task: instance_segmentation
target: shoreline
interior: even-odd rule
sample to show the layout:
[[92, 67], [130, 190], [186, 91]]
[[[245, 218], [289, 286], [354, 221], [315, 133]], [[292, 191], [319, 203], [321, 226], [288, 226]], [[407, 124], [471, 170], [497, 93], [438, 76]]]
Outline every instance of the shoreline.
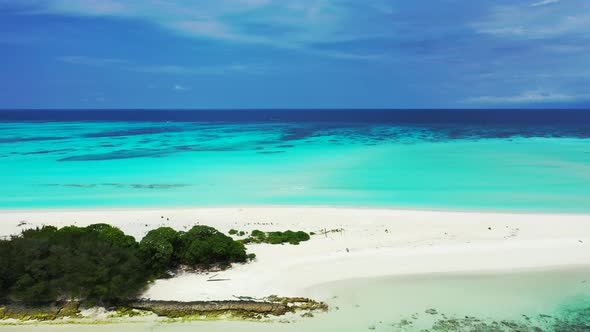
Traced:
[[375, 282], [384, 281], [396, 281], [403, 282], [411, 280], [433, 280], [444, 279], [461, 278], [472, 279], [494, 277], [502, 277], [531, 274], [546, 273], [564, 274], [581, 272], [586, 273], [590, 273], [590, 264], [578, 264], [574, 265], [539, 266], [530, 268], [516, 268], [493, 270], [476, 270], [454, 271], [435, 272], [423, 273], [414, 273], [387, 275], [375, 277], [365, 277], [337, 280], [315, 285], [309, 289], [319, 289], [341, 283], [356, 283], [364, 281], [371, 281]]
[[509, 215], [547, 215], [586, 216], [590, 219], [590, 210], [586, 212], [544, 211], [497, 209], [465, 208], [439, 208], [417, 207], [375, 206], [326, 205], [283, 204], [271, 205], [213, 205], [212, 204], [201, 206], [174, 206], [150, 207], [145, 206], [103, 207], [65, 207], [50, 208], [42, 207], [38, 208], [34, 207], [22, 208], [0, 208], [0, 215], [8, 213], [29, 213], [76, 212], [105, 212], [146, 211], [168, 211], [191, 210], [222, 209], [328, 209], [351, 210], [367, 210], [425, 212], [456, 213], [492, 214]]
[[[128, 328], [134, 332], [166, 328], [171, 331], [205, 330], [210, 331], [275, 331], [280, 328], [289, 331], [324, 331], [330, 328], [345, 331], [373, 330], [383, 328], [389, 330], [393, 327], [403, 330], [426, 330], [433, 326], [448, 326], [463, 327], [467, 330], [474, 330], [474, 326], [481, 329], [500, 326], [510, 326], [516, 330], [529, 331], [554, 330], [555, 326], [567, 330], [575, 330], [581, 326], [589, 326], [587, 315], [588, 301], [580, 301], [580, 296], [587, 297], [588, 286], [586, 282], [589, 268], [578, 270], [542, 271], [537, 272], [482, 275], [476, 276], [463, 274], [358, 280], [348, 280], [315, 286], [319, 291], [330, 295], [328, 311], [320, 310], [302, 313], [292, 312], [280, 317], [270, 316], [259, 319], [238, 313], [226, 312], [175, 318], [162, 317], [150, 310], [136, 312], [127, 316], [128, 311], [104, 311], [96, 318], [87, 310], [82, 311], [86, 318], [71, 318], [43, 321], [0, 320], [0, 330], [11, 328], [15, 331], [28, 331], [29, 326], [37, 326], [48, 331], [60, 331], [66, 328], [87, 331], [102, 331], [105, 327]], [[194, 303], [172, 303], [190, 309]], [[156, 303], [163, 305], [162, 309], [166, 311], [167, 303]], [[506, 308], [505, 303], [512, 304]]]
[[[43, 225], [63, 226], [108, 223], [139, 239], [149, 230], [164, 225], [183, 230], [197, 224], [213, 226], [226, 234], [231, 228], [250, 232], [255, 229], [266, 231], [302, 230], [316, 233], [310, 241], [295, 245], [250, 244], [247, 248], [258, 256], [255, 261], [247, 264], [236, 264], [229, 270], [207, 274], [182, 273], [171, 279], [158, 280], [144, 293], [143, 298], [166, 301], [212, 301], [231, 300], [238, 296], [261, 298], [273, 295], [289, 297], [309, 297], [319, 301], [325, 301], [309, 291], [322, 284], [347, 280], [405, 276], [406, 277], [445, 274], [473, 275], [586, 268], [590, 266], [590, 214], [511, 213], [463, 212], [307, 206], [287, 207], [268, 206], [264, 207], [237, 207], [118, 209], [23, 211], [0, 211], [0, 237], [15, 234], [23, 229]], [[212, 274], [217, 274], [224, 282], [209, 282]], [[317, 234], [325, 229], [327, 234]], [[24, 220], [27, 224], [18, 226]]]

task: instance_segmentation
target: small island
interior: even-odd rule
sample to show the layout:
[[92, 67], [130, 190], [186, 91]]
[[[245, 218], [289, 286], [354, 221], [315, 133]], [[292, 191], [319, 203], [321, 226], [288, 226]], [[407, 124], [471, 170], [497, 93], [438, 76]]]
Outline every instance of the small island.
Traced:
[[[7, 330], [28, 331], [39, 325], [46, 331], [61, 331], [63, 323], [71, 329], [89, 332], [101, 331], [103, 324], [115, 324], [105, 328], [138, 332], [165, 324], [164, 331], [181, 331], [188, 328], [222, 332], [236, 325], [236, 330], [300, 330], [321, 331], [327, 324], [343, 331], [384, 330], [415, 330], [421, 327], [491, 326], [496, 322], [513, 326], [581, 326], [587, 307], [584, 303], [572, 303], [562, 311], [535, 308], [537, 303], [550, 296], [550, 303], [564, 303], [570, 295], [585, 294], [588, 286], [587, 270], [590, 221], [587, 215], [500, 213], [311, 207], [211, 207], [207, 208], [135, 209], [84, 209], [4, 212], [0, 214], [0, 254], [1, 284], [0, 325]], [[474, 308], [513, 302], [523, 307], [511, 317], [509, 308], [493, 317], [481, 317], [458, 308], [441, 305], [448, 299], [461, 303], [474, 303]], [[563, 283], [558, 294], [552, 290], [556, 279]], [[398, 305], [393, 316], [384, 302]], [[439, 298], [429, 296], [431, 291], [439, 292]], [[524, 272], [507, 273], [519, 269]]]
[[306, 232], [255, 232], [245, 240], [236, 240], [212, 227], [197, 224], [185, 233], [166, 226], [150, 230], [139, 242], [116, 227], [102, 223], [84, 227], [70, 226], [63, 227], [45, 226], [25, 230], [7, 240], [0, 240], [0, 320], [8, 319], [49, 321], [61, 318], [83, 318], [81, 310], [98, 307], [107, 308], [117, 314], [110, 314], [110, 318], [154, 314], [161, 317], [178, 318], [231, 316], [246, 319], [260, 319], [270, 316], [279, 316], [292, 312], [305, 311], [302, 315], [311, 315], [312, 311], [328, 309], [325, 304], [305, 298], [292, 298], [269, 296], [261, 299], [245, 298], [223, 301], [193, 301], [189, 302], [171, 301], [155, 301], [141, 298], [141, 294], [157, 279], [170, 278], [180, 271], [199, 273], [229, 269], [233, 263], [246, 263], [256, 258], [255, 253], [248, 253], [244, 244], [249, 242], [281, 244], [285, 243], [298, 244], [311, 238]]

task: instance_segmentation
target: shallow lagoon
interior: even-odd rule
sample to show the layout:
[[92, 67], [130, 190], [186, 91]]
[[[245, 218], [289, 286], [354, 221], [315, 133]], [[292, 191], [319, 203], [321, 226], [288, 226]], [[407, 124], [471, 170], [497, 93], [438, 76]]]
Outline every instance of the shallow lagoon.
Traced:
[[[297, 319], [288, 323], [261, 323], [230, 321], [204, 322], [112, 324], [88, 325], [37, 325], [34, 331], [79, 331], [83, 332], [106, 331], [123, 331], [133, 332], [154, 331], [179, 332], [200, 330], [210, 332], [233, 331], [306, 331], [314, 332], [329, 331], [465, 331], [582, 331], [590, 329], [590, 269], [573, 269], [571, 270], [527, 272], [523, 273], [495, 274], [409, 276], [401, 277], [345, 281], [316, 287], [307, 291], [310, 296], [329, 298], [330, 312], [305, 319]], [[29, 331], [31, 326], [1, 326], [0, 330], [13, 331]]]
[[546, 128], [475, 127], [462, 124], [446, 126], [399, 126], [370, 123], [319, 124], [315, 123], [163, 123], [109, 122], [0, 122], [0, 208], [42, 208], [186, 206], [269, 205], [321, 205], [378, 207], [566, 212], [590, 212], [590, 139], [571, 131], [578, 127]]

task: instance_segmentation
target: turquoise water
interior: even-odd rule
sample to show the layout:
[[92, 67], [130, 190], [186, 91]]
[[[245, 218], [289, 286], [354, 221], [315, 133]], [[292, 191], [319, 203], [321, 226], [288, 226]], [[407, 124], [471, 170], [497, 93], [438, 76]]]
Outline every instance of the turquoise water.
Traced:
[[492, 127], [399, 125], [378, 123], [330, 124], [291, 122], [255, 123], [185, 122], [19, 122], [0, 122], [0, 208], [125, 207], [239, 205], [336, 205], [380, 207], [575, 212], [590, 212], [590, 139], [578, 134], [552, 133], [553, 129]]
[[[309, 291], [316, 297], [326, 297], [331, 309], [326, 313], [316, 313], [315, 317], [303, 319], [296, 317], [284, 318], [287, 322], [264, 323], [232, 321], [181, 322], [173, 323], [151, 322], [129, 324], [97, 325], [36, 325], [34, 331], [79, 331], [83, 332], [102, 331], [125, 331], [130, 332], [163, 331], [169, 332], [200, 331], [215, 332], [228, 331], [258, 332], [271, 331], [348, 332], [373, 331], [444, 331], [533, 332], [546, 331], [573, 332], [590, 330], [590, 271], [586, 269], [551, 271], [505, 274], [467, 275], [441, 275], [352, 280], [317, 286]], [[32, 330], [30, 326], [0, 326], [0, 330], [13, 331], [25, 331]]]

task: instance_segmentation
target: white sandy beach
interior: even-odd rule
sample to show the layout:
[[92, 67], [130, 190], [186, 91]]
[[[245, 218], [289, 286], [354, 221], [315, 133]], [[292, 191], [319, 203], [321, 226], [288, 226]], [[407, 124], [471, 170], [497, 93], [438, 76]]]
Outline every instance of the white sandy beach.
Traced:
[[[197, 223], [213, 226], [224, 232], [234, 229], [248, 231], [256, 229], [267, 231], [292, 229], [318, 233], [322, 230], [344, 229], [343, 231], [313, 236], [311, 240], [298, 246], [255, 244], [247, 247], [258, 256], [255, 262], [235, 266], [229, 270], [208, 275], [187, 273], [168, 280], [159, 280], [145, 293], [144, 297], [159, 300], [212, 300], [233, 299], [237, 296], [264, 297], [274, 294], [282, 296], [314, 296], [307, 291], [314, 286], [338, 280], [399, 275], [455, 272], [470, 273], [549, 269], [584, 266], [590, 266], [590, 215], [532, 214], [427, 211], [309, 207], [230, 207], [224, 208], [93, 210], [8, 211], [0, 213], [0, 236], [17, 234], [21, 229], [45, 224], [60, 226], [75, 224], [81, 226], [93, 223], [109, 223], [140, 239], [148, 230], [165, 225], [181, 230], [188, 229]], [[213, 277], [224, 281], [207, 281]]]

